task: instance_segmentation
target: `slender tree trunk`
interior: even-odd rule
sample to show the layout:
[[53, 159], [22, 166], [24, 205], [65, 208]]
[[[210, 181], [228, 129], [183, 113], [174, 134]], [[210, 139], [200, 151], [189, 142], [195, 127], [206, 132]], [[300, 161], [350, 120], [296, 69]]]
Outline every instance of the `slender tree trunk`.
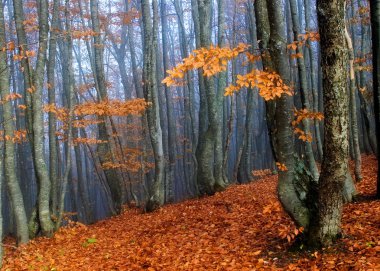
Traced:
[[[307, 74], [304, 59], [303, 57], [298, 57], [297, 62], [300, 84], [300, 88], [302, 104], [302, 107], [307, 110], [310, 111], [311, 108], [309, 100], [310, 94], [309, 83], [308, 85]], [[305, 154], [308, 166], [311, 173], [315, 181], [317, 181], [319, 177], [319, 172], [315, 160], [312, 148], [311, 142], [305, 141]], [[299, 41], [299, 35], [301, 34], [301, 30], [299, 20], [299, 15], [297, 9], [297, 0], [289, 0], [291, 12], [294, 41]], [[304, 132], [311, 135], [310, 120], [305, 118], [303, 121]], [[298, 45], [296, 51], [297, 54], [303, 55], [303, 49], [301, 45]]]
[[[227, 72], [221, 72], [218, 76], [217, 88], [216, 97], [217, 120], [218, 122], [217, 127], [217, 131], [215, 136], [214, 165], [214, 170], [215, 178], [217, 186], [224, 187], [228, 182], [227, 177], [223, 168], [223, 154], [224, 156], [223, 147], [223, 131], [224, 123], [222, 123], [223, 117], [223, 109], [224, 93], [226, 86]], [[218, 0], [218, 47], [224, 47], [225, 45], [225, 6], [225, 0]]]
[[[177, 148], [176, 140], [177, 136], [176, 125], [173, 107], [173, 101], [172, 97], [171, 92], [165, 84], [164, 87], [164, 91], [166, 99], [166, 110], [168, 126], [168, 163], [169, 161], [168, 170], [168, 175], [166, 178], [167, 182], [166, 187], [168, 196], [167, 201], [173, 201], [173, 191], [175, 164], [176, 164]], [[169, 70], [169, 59], [168, 54], [169, 52], [167, 36], [168, 32], [168, 25], [166, 11], [167, 9], [165, 0], [161, 0], [161, 17], [162, 33], [163, 65], [164, 71]]]
[[[262, 56], [262, 61], [263, 69], [273, 70], [273, 65], [272, 60], [268, 51], [268, 47], [270, 36], [270, 28], [268, 14], [267, 4], [266, 0], [256, 0], [254, 3], [254, 7], [256, 19], [257, 27], [256, 26], [257, 34], [257, 39], [260, 40], [259, 46]], [[273, 156], [276, 161], [276, 151], [275, 153], [276, 145], [276, 141], [275, 124], [274, 120], [276, 104], [274, 101], [267, 101], [266, 104], [266, 118], [269, 134], [271, 147]]]
[[[65, 157], [66, 155], [66, 161], [64, 173], [62, 176], [61, 186], [61, 190], [59, 196], [58, 213], [58, 217], [56, 225], [56, 231], [60, 226], [62, 221], [64, 209], [65, 196], [71, 170], [72, 160], [71, 150], [72, 146], [72, 138], [73, 134], [72, 129], [72, 124], [74, 96], [74, 85], [73, 62], [73, 44], [71, 36], [66, 37], [67, 49], [67, 70], [68, 82], [67, 89], [68, 93], [66, 93], [68, 100], [67, 102], [69, 111], [67, 123], [68, 128], [67, 135], [67, 147]], [[65, 0], [65, 10], [66, 30], [69, 34], [71, 31], [71, 23], [69, 15], [69, 0]]]
[[34, 81], [34, 85], [35, 90], [32, 94], [33, 114], [33, 142], [35, 158], [35, 168], [39, 180], [38, 213], [43, 235], [50, 236], [53, 234], [54, 228], [50, 215], [50, 192], [51, 184], [44, 154], [44, 130], [43, 107], [42, 95], [44, 82], [45, 68], [47, 57], [48, 33], [49, 29], [48, 22], [48, 4], [46, 0], [38, 0], [39, 28], [39, 46], [38, 50]]
[[[151, 104], [147, 110], [148, 127], [155, 160], [155, 176], [151, 183], [149, 190], [149, 197], [146, 206], [146, 211], [152, 211], [158, 208], [163, 204], [164, 196], [162, 189], [165, 167], [162, 136], [162, 132], [160, 124], [160, 117], [159, 110], [157, 81], [155, 77], [156, 75], [156, 61], [157, 33], [158, 29], [156, 28], [158, 23], [157, 21], [152, 23], [150, 11], [150, 4], [148, 0], [141, 0], [143, 24], [144, 54], [143, 83], [143, 87], [145, 99]], [[153, 0], [153, 14], [157, 13], [157, 0]], [[153, 20], [158, 20], [155, 15]]]
[[[213, 78], [207, 78], [202, 76], [204, 83], [204, 96], [200, 98], [205, 100], [201, 105], [200, 114], [200, 121], [205, 118], [204, 112], [207, 112], [208, 123], [207, 128], [204, 132], [200, 130], [200, 134], [197, 151], [197, 161], [198, 165], [197, 180], [200, 194], [214, 194], [216, 191], [224, 189], [225, 184], [219, 171], [215, 177], [214, 165], [215, 161], [214, 152], [215, 154], [215, 136], [217, 135], [220, 122], [220, 116], [218, 116], [217, 104]], [[211, 44], [211, 0], [198, 0], [199, 27], [200, 46], [205, 47], [209, 47]], [[200, 88], [201, 96], [203, 91]]]
[[[313, 107], [312, 107], [315, 112], [319, 111], [318, 102], [319, 104], [319, 99], [318, 76], [318, 72], [316, 68], [316, 59], [310, 40], [306, 41], [307, 46], [306, 50], [309, 55], [310, 69], [310, 85], [312, 93], [313, 101]], [[319, 120], [314, 120], [316, 143], [320, 159], [323, 157], [323, 151], [321, 135], [321, 131], [320, 127], [321, 127]], [[312, 31], [311, 26], [311, 22], [312, 18], [311, 13], [311, 0], [304, 0], [305, 20], [306, 32]]]
[[[54, 112], [49, 112], [48, 119], [49, 117], [49, 125], [48, 129], [49, 141], [49, 166], [51, 185], [51, 206], [52, 212], [55, 216], [57, 213], [58, 201], [57, 197], [58, 193], [57, 190], [58, 186], [57, 181], [58, 177], [57, 172], [57, 150], [56, 125], [56, 120]], [[58, 22], [59, 8], [59, 0], [54, 0], [53, 9], [53, 17], [51, 27], [51, 35], [49, 45], [49, 57], [47, 67], [48, 98], [49, 104], [55, 104], [56, 85], [55, 84], [55, 73], [54, 75], [56, 60], [57, 36], [59, 24]]]
[[[98, 5], [98, 0], [91, 0], [90, 3], [91, 19], [93, 31], [97, 34], [93, 37], [94, 43], [94, 77], [99, 95], [101, 100], [104, 100], [108, 98], [106, 87], [106, 80], [104, 71], [103, 50], [104, 45], [101, 38]], [[121, 213], [122, 197], [122, 190], [120, 181], [116, 170], [112, 169], [105, 169], [104, 173], [106, 177], [107, 183], [110, 189], [111, 195], [116, 213]], [[110, 141], [107, 131], [106, 122], [106, 118], [102, 117], [101, 122], [98, 126], [99, 140], [108, 141], [108, 144], [102, 143], [98, 145], [98, 153], [101, 164], [107, 162], [107, 157], [110, 157], [112, 147]]]
[[351, 37], [350, 36], [346, 25], [345, 30], [345, 38], [347, 43], [349, 55], [349, 64], [350, 70], [349, 75], [350, 83], [349, 81], [350, 89], [349, 95], [350, 99], [350, 108], [352, 136], [353, 144], [353, 151], [355, 163], [355, 176], [356, 182], [362, 181], [361, 168], [361, 155], [359, 143], [358, 126], [357, 114], [356, 99], [356, 84], [354, 66], [354, 50]]

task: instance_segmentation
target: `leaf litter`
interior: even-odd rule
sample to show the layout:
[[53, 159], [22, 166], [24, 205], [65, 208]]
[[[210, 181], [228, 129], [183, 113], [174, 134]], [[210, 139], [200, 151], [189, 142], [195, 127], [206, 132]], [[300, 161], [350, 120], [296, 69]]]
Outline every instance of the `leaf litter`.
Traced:
[[376, 188], [377, 160], [372, 156], [364, 156], [363, 160], [362, 173], [364, 177], [357, 187], [360, 194], [357, 201], [344, 207], [343, 222], [343, 237], [334, 245], [319, 251], [289, 252], [294, 238], [303, 231], [298, 229], [282, 209], [276, 195], [277, 176], [270, 175], [264, 176], [259, 180], [245, 185], [233, 185], [225, 191], [210, 197], [205, 197], [168, 205], [153, 213], [143, 214], [137, 209], [127, 209], [123, 214], [87, 226], [79, 223], [72, 222], [66, 227], [61, 228], [52, 238], [38, 238], [18, 248], [14, 248], [14, 242], [7, 237], [2, 270], [120, 270], [240, 270], [360, 270], [371, 271], [380, 270], [380, 201], [374, 199]]

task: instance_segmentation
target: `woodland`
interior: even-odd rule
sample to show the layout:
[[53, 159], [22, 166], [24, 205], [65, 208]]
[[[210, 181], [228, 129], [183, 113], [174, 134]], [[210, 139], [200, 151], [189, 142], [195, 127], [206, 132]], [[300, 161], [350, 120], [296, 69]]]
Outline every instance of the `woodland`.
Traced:
[[378, 174], [380, 126], [380, 0], [24, 0], [3, 0], [0, 4], [0, 206], [0, 270], [365, 270], [380, 270], [380, 178]]

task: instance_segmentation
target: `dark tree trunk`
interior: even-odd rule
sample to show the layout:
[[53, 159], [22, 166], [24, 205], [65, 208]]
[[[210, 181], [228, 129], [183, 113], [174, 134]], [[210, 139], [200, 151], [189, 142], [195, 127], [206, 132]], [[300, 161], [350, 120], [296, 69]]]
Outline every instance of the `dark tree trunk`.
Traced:
[[[373, 60], [373, 86], [374, 108], [375, 112], [376, 132], [378, 141], [380, 137], [380, 0], [371, 0], [370, 3], [371, 13], [372, 35]], [[380, 198], [380, 173], [378, 173], [377, 182], [377, 198]], [[378, 167], [380, 170], [380, 160], [378, 156]], [[378, 149], [377, 152], [379, 155], [379, 148], [380, 144], [378, 142], [377, 145]]]
[[345, 28], [345, 22], [344, 18], [345, 10], [345, 0], [317, 0], [317, 7], [321, 40], [321, 56], [323, 77], [324, 111], [325, 119], [324, 142], [324, 155], [322, 163], [321, 174], [318, 185], [317, 200], [317, 208], [314, 219], [311, 220], [308, 243], [312, 246], [326, 246], [330, 244], [341, 235], [341, 220], [343, 203], [343, 199], [342, 195], [348, 169], [348, 96], [348, 92], [346, 87], [347, 69], [347, 51], [344, 34]]

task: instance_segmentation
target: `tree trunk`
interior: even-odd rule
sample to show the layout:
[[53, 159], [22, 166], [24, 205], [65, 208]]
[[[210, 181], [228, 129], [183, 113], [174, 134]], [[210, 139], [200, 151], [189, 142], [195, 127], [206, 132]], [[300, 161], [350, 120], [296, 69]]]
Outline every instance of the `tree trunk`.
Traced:
[[[288, 95], [283, 95], [276, 100], [276, 109], [275, 113], [276, 129], [276, 157], [278, 162], [286, 166], [287, 170], [279, 171], [278, 196], [284, 208], [296, 222], [299, 225], [307, 229], [309, 221], [309, 211], [298, 197], [297, 192], [294, 186], [294, 168], [295, 164], [294, 155], [294, 144], [293, 133], [291, 125], [292, 117], [293, 97]], [[270, 33], [269, 50], [275, 71], [278, 73], [286, 84], [290, 84], [290, 67], [286, 50], [286, 38], [285, 17], [282, 8], [282, 4], [281, 0], [267, 0], [268, 11], [270, 26]]]
[[43, 104], [42, 95], [44, 82], [45, 68], [47, 57], [48, 33], [49, 29], [48, 22], [48, 4], [46, 0], [38, 0], [39, 26], [39, 45], [34, 79], [33, 81], [35, 90], [32, 94], [33, 114], [33, 143], [35, 158], [35, 167], [39, 182], [38, 209], [39, 220], [40, 222], [43, 235], [50, 236], [53, 234], [54, 226], [50, 216], [50, 208], [49, 204], [50, 200], [50, 192], [51, 184], [44, 154], [44, 131]]
[[[163, 203], [164, 195], [162, 188], [165, 168], [162, 133], [160, 122], [157, 81], [156, 78], [156, 59], [157, 35], [157, 21], [152, 24], [150, 9], [150, 4], [148, 0], [141, 0], [143, 24], [143, 30], [144, 48], [143, 53], [144, 57], [143, 80], [143, 88], [146, 101], [151, 103], [147, 110], [148, 127], [155, 160], [155, 175], [154, 180], [151, 180], [151, 184], [149, 188], [149, 197], [146, 206], [146, 211], [153, 211], [160, 207]], [[153, 14], [157, 14], [158, 5], [156, 0], [153, 0]], [[152, 20], [158, 20], [155, 15]]]
[[[164, 91], [166, 99], [166, 110], [168, 126], [168, 163], [169, 161], [168, 170], [168, 175], [166, 178], [167, 182], [166, 187], [168, 196], [166, 200], [170, 202], [173, 201], [174, 195], [173, 196], [174, 174], [176, 161], [177, 151], [177, 146], [176, 142], [177, 136], [176, 125], [173, 107], [173, 102], [171, 92], [164, 83]], [[162, 39], [163, 65], [164, 71], [169, 70], [169, 59], [168, 55], [169, 51], [167, 38], [168, 30], [168, 25], [166, 11], [167, 9], [165, 0], [161, 0], [161, 15], [162, 35]]]
[[[94, 46], [94, 78], [96, 87], [101, 100], [104, 100], [108, 98], [106, 87], [106, 80], [104, 71], [103, 52], [103, 44], [101, 38], [98, 5], [98, 0], [91, 0], [90, 3], [91, 18], [93, 31], [97, 34], [93, 36]], [[112, 169], [105, 169], [104, 173], [106, 177], [107, 183], [110, 189], [111, 195], [116, 213], [121, 213], [122, 197], [122, 190], [120, 181], [116, 170]], [[106, 118], [103, 117], [99, 119], [102, 121], [98, 126], [99, 140], [108, 141], [108, 143], [102, 143], [98, 145], [98, 153], [101, 164], [108, 162], [107, 157], [113, 157], [110, 155], [112, 146], [111, 147], [110, 139], [107, 132], [106, 122]]]
[[[3, 108], [2, 112], [4, 131], [4, 138], [1, 139], [5, 141], [4, 145], [1, 142], [1, 155], [0, 159], [3, 161], [2, 151], [4, 146], [4, 166], [1, 162], [0, 174], [1, 173], [0, 179], [2, 180], [3, 176], [3, 167], [5, 170], [5, 177], [8, 189], [16, 223], [16, 240], [18, 244], [22, 244], [28, 242], [29, 238], [27, 220], [24, 203], [23, 196], [20, 188], [19, 181], [17, 177], [15, 159], [15, 147], [13, 142], [14, 132], [15, 129], [13, 119], [12, 100], [3, 103]], [[7, 52], [1, 49], [0, 54], [0, 93], [2, 100], [7, 100], [7, 96], [10, 96], [9, 76], [9, 72], [7, 58]], [[3, 5], [0, 5], [0, 48], [6, 48], [5, 26]], [[0, 228], [2, 229], [2, 216]], [[2, 231], [0, 237], [2, 239]], [[2, 194], [1, 189], [0, 194]]]
[[[374, 105], [376, 128], [376, 133], [378, 140], [380, 137], [380, 0], [370, 0], [371, 15], [372, 35], [373, 61], [373, 89]], [[377, 177], [377, 198], [380, 199], [380, 170]], [[378, 142], [377, 146], [378, 148], [377, 152], [379, 157], [380, 149], [380, 145]], [[380, 169], [380, 160], [378, 156], [378, 168]]]
[[354, 50], [351, 38], [348, 31], [347, 26], [345, 28], [345, 38], [347, 43], [349, 55], [349, 66], [350, 70], [349, 75], [350, 83], [349, 81], [350, 89], [349, 95], [350, 99], [350, 107], [351, 123], [353, 147], [353, 151], [355, 163], [355, 176], [356, 182], [362, 181], [361, 168], [361, 155], [359, 143], [357, 112], [356, 101], [356, 86], [354, 66]]
[[[300, 84], [300, 88], [302, 104], [303, 109], [310, 111], [311, 107], [309, 102], [310, 92], [304, 59], [303, 57], [298, 57], [297, 62]], [[319, 172], [315, 160], [312, 148], [311, 142], [305, 141], [305, 153], [308, 166], [311, 173], [315, 181], [317, 181], [319, 177]], [[294, 41], [299, 41], [299, 36], [301, 32], [299, 20], [299, 15], [297, 9], [297, 0], [289, 0], [291, 12], [293, 26]], [[302, 123], [303, 124], [304, 132], [311, 135], [310, 120], [305, 118]], [[303, 55], [303, 50], [302, 45], [297, 45], [296, 53]]]
[[[221, 172], [216, 173], [215, 170], [221, 170], [215, 168], [215, 156], [214, 158], [216, 137], [220, 124], [220, 116], [218, 115], [217, 104], [217, 97], [214, 86], [214, 79], [205, 77], [201, 76], [204, 82], [204, 96], [200, 98], [204, 100], [203, 105], [201, 102], [200, 117], [200, 121], [206, 117], [205, 112], [207, 112], [208, 124], [205, 131], [200, 130], [200, 134], [197, 151], [197, 161], [198, 165], [197, 180], [200, 194], [206, 194], [213, 195], [216, 191], [224, 189], [225, 185]], [[200, 46], [208, 48], [211, 44], [211, 0], [198, 0], [199, 27]], [[201, 96], [203, 91], [200, 88]], [[221, 149], [217, 151], [223, 151]]]
[[311, 246], [325, 246], [329, 245], [337, 238], [341, 235], [341, 220], [343, 203], [343, 199], [342, 195], [348, 169], [348, 93], [346, 87], [346, 79], [347, 51], [344, 34], [345, 28], [345, 22], [344, 18], [345, 10], [345, 0], [317, 0], [317, 7], [321, 40], [321, 56], [323, 77], [324, 111], [325, 118], [324, 145], [324, 154], [317, 194], [318, 204], [314, 219], [311, 221], [308, 241]]
[[[56, 118], [54, 112], [49, 112], [48, 116], [49, 120], [48, 134], [49, 136], [49, 166], [51, 185], [51, 206], [52, 212], [55, 216], [57, 213], [58, 201], [57, 196], [58, 194], [57, 190], [58, 186], [57, 179], [58, 179], [57, 170], [58, 165], [57, 160], [58, 160], [57, 155]], [[59, 0], [54, 0], [53, 9], [53, 15], [51, 27], [51, 34], [49, 45], [49, 57], [47, 67], [48, 98], [48, 104], [55, 104], [55, 96], [56, 92], [55, 79], [55, 69], [57, 48], [57, 36], [59, 24], [58, 22], [59, 8]]]

